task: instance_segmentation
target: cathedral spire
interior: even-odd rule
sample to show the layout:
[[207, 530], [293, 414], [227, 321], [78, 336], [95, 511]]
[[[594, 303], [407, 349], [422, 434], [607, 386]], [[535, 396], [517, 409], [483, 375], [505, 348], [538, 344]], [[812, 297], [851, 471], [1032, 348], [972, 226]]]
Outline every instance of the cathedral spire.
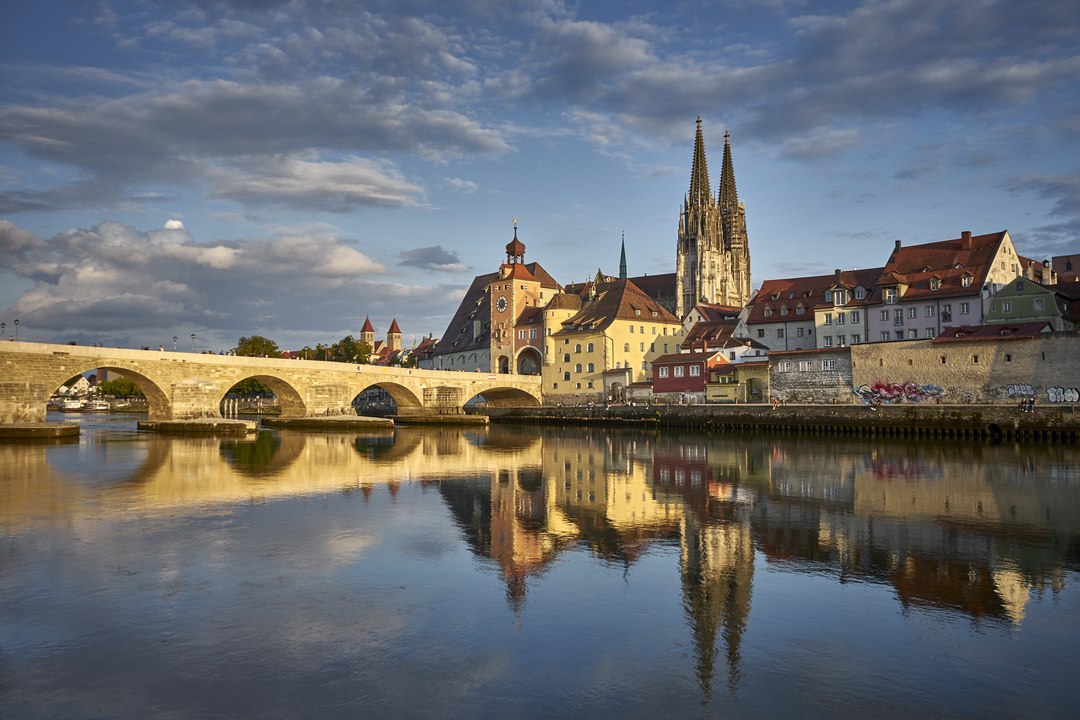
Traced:
[[625, 234], [623, 233], [622, 239], [620, 263], [620, 280], [627, 280], [627, 266], [625, 248]]
[[711, 188], [708, 175], [707, 164], [702, 131], [700, 114], [696, 122], [697, 126], [694, 150], [689, 195], [689, 202], [691, 206], [705, 206], [711, 199]]
[[729, 132], [725, 131], [725, 138], [720, 185], [718, 193], [718, 203], [723, 214], [727, 215], [736, 211], [739, 203], [738, 198], [731, 155], [730, 138]]

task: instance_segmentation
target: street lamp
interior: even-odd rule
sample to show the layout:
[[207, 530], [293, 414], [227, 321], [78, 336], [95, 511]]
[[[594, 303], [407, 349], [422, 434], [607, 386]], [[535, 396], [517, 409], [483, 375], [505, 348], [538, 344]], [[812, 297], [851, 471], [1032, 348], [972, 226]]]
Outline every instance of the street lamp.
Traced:
[[195, 352], [195, 348], [196, 334], [192, 332], [191, 336], [192, 346], [192, 350], [193, 354]]
[[6, 333], [6, 322], [0, 322], [0, 338], [4, 337]]
[[14, 326], [15, 340], [18, 341], [18, 330], [20, 322], [18, 319], [14, 319]]
[[174, 349], [174, 353], [177, 349], [177, 345], [178, 337], [176, 336], [173, 337]]

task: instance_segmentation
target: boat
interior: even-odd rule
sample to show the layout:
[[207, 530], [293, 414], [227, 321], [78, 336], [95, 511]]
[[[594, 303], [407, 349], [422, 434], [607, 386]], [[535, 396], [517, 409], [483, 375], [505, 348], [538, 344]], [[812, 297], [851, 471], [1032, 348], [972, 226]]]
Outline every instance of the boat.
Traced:
[[85, 408], [85, 403], [79, 399], [68, 399], [64, 400], [60, 408], [62, 412], [82, 412]]
[[91, 401], [86, 405], [86, 410], [94, 412], [106, 412], [111, 411], [111, 403], [107, 400], [100, 399]]

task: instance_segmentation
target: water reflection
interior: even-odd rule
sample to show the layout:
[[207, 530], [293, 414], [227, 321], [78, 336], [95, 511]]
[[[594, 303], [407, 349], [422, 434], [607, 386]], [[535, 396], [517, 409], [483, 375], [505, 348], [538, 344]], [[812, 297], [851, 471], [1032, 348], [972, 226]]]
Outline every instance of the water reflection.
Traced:
[[694, 673], [706, 700], [720, 676], [732, 691], [742, 683], [744, 644], [755, 596], [755, 574], [770, 571], [891, 587], [900, 609], [959, 614], [982, 626], [1022, 627], [1031, 597], [1063, 591], [1067, 573], [1080, 570], [1080, 468], [1075, 450], [1059, 447], [972, 447], [750, 439], [494, 427], [487, 431], [400, 429], [392, 436], [371, 437], [342, 434], [263, 433], [249, 441], [141, 436], [135, 449], [81, 452], [77, 464], [66, 447], [0, 444], [0, 523], [9, 531], [86, 515], [194, 516], [279, 498], [358, 493], [369, 502], [377, 492], [394, 496], [407, 482], [439, 495], [471, 553], [496, 568], [512, 612], [526, 613], [530, 592], [565, 552], [586, 549], [602, 564], [628, 571], [653, 552], [677, 552], [684, 621], [692, 639]]

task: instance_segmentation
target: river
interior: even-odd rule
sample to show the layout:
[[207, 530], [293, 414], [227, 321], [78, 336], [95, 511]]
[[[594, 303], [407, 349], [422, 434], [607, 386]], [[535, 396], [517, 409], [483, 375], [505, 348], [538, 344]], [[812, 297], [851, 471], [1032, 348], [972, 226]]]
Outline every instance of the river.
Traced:
[[399, 429], [391, 436], [267, 431], [249, 440], [165, 437], [136, 431], [134, 415], [49, 417], [84, 425], [78, 443], [0, 445], [0, 718], [683, 718], [688, 717], [1067, 718], [1080, 706], [1080, 450], [1075, 447], [871, 442], [553, 429]]

